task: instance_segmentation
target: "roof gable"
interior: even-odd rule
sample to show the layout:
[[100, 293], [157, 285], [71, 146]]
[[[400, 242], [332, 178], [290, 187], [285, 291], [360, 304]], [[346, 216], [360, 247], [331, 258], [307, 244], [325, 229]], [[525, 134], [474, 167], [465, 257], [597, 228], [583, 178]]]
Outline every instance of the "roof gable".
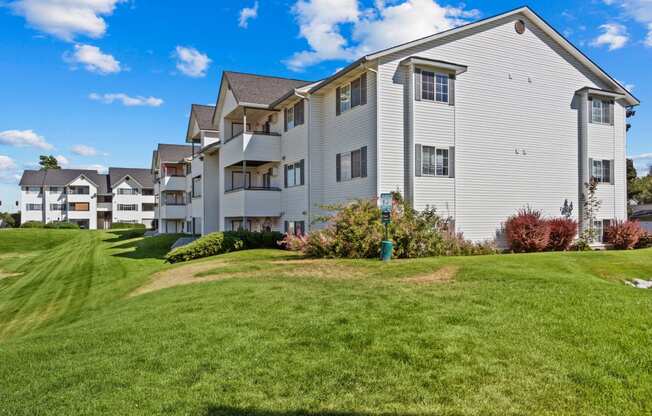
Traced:
[[237, 102], [242, 105], [251, 104], [264, 106], [268, 106], [289, 91], [310, 84], [311, 81], [300, 80], [277, 77], [231, 72], [224, 72], [224, 78], [227, 82]]

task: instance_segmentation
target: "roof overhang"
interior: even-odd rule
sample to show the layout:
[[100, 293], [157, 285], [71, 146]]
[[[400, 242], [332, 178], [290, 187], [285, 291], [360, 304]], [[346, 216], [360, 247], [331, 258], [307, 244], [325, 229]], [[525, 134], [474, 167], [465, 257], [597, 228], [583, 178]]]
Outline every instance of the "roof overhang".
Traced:
[[111, 184], [111, 188], [113, 188], [118, 184], [124, 180], [128, 178], [129, 178], [138, 184], [141, 188], [145, 188], [146, 187], [133, 177], [133, 175], [125, 174], [127, 175], [124, 175], [118, 180], [112, 183]]
[[461, 74], [467, 71], [468, 67], [465, 65], [457, 64], [445, 61], [437, 60], [415, 56], [412, 56], [401, 61], [401, 65], [413, 65], [433, 67], [446, 70], [457, 75]]
[[615, 99], [625, 99], [626, 95], [622, 93], [616, 91], [612, 91], [606, 90], [590, 87], [585, 87], [576, 91], [576, 93], [582, 93], [586, 92], [590, 95], [594, 95], [612, 98]]
[[75, 181], [80, 178], [81, 178], [89, 182], [99, 189], [99, 185], [90, 179], [86, 174], [82, 173], [75, 177], [63, 186], [68, 186]]
[[214, 142], [200, 149], [200, 153], [204, 153], [211, 154], [215, 153], [221, 147], [221, 143], [219, 142]]

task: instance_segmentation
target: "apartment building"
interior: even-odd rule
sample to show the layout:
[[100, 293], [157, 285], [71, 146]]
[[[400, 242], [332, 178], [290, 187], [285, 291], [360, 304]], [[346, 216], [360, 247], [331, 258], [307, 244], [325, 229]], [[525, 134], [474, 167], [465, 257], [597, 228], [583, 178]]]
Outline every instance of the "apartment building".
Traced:
[[474, 241], [496, 238], [506, 218], [527, 205], [542, 210], [546, 216], [558, 216], [566, 200], [574, 205], [573, 217], [581, 219], [584, 185], [592, 177], [599, 181], [598, 195], [602, 202], [596, 226], [602, 227], [615, 219], [626, 219], [626, 121], [640, 101], [529, 8], [525, 7], [362, 57], [328, 78], [317, 82], [231, 72], [224, 72], [211, 121], [201, 123], [193, 105], [187, 141], [200, 144], [183, 157], [201, 160], [202, 209], [201, 233], [241, 228], [304, 232], [310, 230], [321, 206], [361, 198], [376, 198], [382, 193], [399, 190], [418, 210], [429, 206], [453, 220], [457, 231]]
[[56, 221], [65, 221], [77, 223], [83, 229], [109, 229], [112, 223], [140, 223], [151, 229], [155, 216], [155, 203], [153, 178], [149, 169], [119, 168], [111, 167], [105, 175], [93, 170], [63, 169], [47, 170], [25, 170], [20, 181], [21, 191], [21, 222], [38, 221], [45, 223]]
[[191, 178], [191, 161], [193, 154], [193, 145], [159, 144], [157, 148], [153, 153], [151, 170], [154, 180], [154, 190], [156, 203], [155, 222], [154, 227], [160, 233], [192, 233], [192, 229], [187, 226], [188, 212], [191, 208], [192, 197], [188, 191], [189, 186], [187, 178]]

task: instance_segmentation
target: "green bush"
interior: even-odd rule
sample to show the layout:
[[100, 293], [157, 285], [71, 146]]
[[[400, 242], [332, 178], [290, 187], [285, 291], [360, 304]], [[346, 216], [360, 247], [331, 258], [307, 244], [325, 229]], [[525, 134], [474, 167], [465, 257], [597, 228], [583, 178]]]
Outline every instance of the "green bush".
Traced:
[[187, 245], [174, 249], [165, 256], [167, 262], [172, 263], [187, 261], [194, 259], [212, 256], [242, 249], [244, 245], [242, 241], [233, 235], [226, 235], [221, 232], [216, 232], [204, 236]]
[[[286, 235], [279, 244], [289, 250], [300, 251], [307, 256], [316, 257], [347, 258], [379, 258], [380, 248], [385, 232], [381, 219], [381, 212], [374, 200], [359, 200], [345, 205], [327, 206], [323, 208], [335, 214], [321, 218], [328, 226], [305, 236], [296, 236]], [[389, 227], [389, 235], [394, 243], [393, 256], [399, 258], [410, 258], [445, 255], [462, 255], [495, 254], [498, 250], [494, 242], [475, 243], [465, 240], [461, 234], [450, 233], [450, 220], [439, 216], [435, 209], [427, 208], [422, 211], [416, 211], [402, 199], [400, 194], [394, 193], [394, 208], [391, 215], [392, 221]]]
[[277, 242], [283, 238], [283, 234], [276, 232], [255, 232], [244, 230], [240, 230], [236, 231], [225, 231], [223, 235], [232, 237], [241, 240], [243, 244], [243, 249], [278, 248]]
[[55, 221], [45, 224], [44, 228], [51, 229], [80, 229], [79, 225], [75, 223], [62, 221]]
[[7, 213], [0, 213], [0, 220], [4, 222], [4, 226], [10, 228], [16, 227], [16, 223], [14, 218], [11, 214]]
[[116, 222], [111, 224], [111, 229], [144, 229], [146, 228], [144, 224], [136, 223], [130, 223]]
[[25, 223], [21, 224], [21, 228], [44, 228], [44, 226], [43, 222], [39, 221], [26, 221]]

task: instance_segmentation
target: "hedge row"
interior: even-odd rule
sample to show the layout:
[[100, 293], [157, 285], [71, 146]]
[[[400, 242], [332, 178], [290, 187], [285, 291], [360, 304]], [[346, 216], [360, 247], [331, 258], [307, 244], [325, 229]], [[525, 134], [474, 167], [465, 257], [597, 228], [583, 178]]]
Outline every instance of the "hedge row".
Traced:
[[247, 249], [268, 248], [279, 248], [277, 242], [283, 238], [282, 234], [277, 232], [260, 232], [238, 231], [231, 231], [229, 232], [217, 232], [205, 235], [189, 244], [175, 249], [170, 252], [166, 255], [166, 261], [170, 263], [174, 263], [212, 256], [229, 252]]
[[146, 228], [144, 224], [136, 223], [131, 223], [115, 222], [111, 224], [111, 229], [144, 229]]

